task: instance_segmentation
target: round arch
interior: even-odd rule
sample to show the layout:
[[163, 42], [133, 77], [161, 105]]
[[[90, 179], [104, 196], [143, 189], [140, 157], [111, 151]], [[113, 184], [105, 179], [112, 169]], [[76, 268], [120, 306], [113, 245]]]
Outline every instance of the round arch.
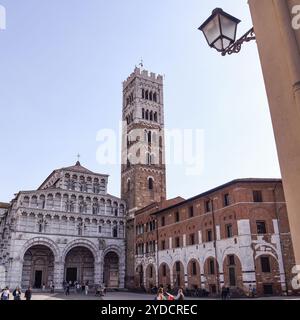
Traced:
[[173, 284], [174, 288], [186, 287], [185, 286], [185, 280], [184, 273], [185, 275], [184, 269], [184, 265], [182, 261], [178, 260], [174, 262], [172, 270], [173, 272]]
[[274, 255], [273, 253], [269, 252], [263, 252], [265, 253], [258, 254], [255, 259], [255, 267], [257, 271], [256, 273], [257, 293], [260, 295], [278, 295], [282, 294], [282, 287], [280, 281], [280, 271], [278, 259]]
[[242, 266], [241, 261], [237, 255], [228, 251], [223, 260], [223, 266], [224, 282], [224, 286], [227, 287], [235, 289], [238, 288], [242, 290], [243, 290], [243, 285]]
[[44, 286], [49, 288], [54, 280], [54, 273], [55, 257], [54, 253], [48, 245], [42, 244], [34, 244], [25, 251], [23, 257], [21, 283], [21, 288], [27, 288], [30, 286], [36, 289], [40, 289]]
[[96, 261], [94, 262], [99, 261], [99, 257], [98, 250], [95, 244], [88, 240], [84, 239], [79, 239], [71, 242], [64, 248], [62, 255], [62, 261], [65, 261], [67, 255], [69, 251], [76, 247], [85, 247], [85, 248], [90, 250], [92, 253], [95, 260]]
[[204, 259], [204, 264], [203, 271], [205, 279], [205, 289], [209, 291], [212, 295], [218, 293], [219, 289], [218, 277], [219, 265], [215, 257], [213, 256], [207, 256], [205, 260]]
[[201, 279], [200, 274], [201, 276], [200, 264], [198, 260], [193, 258], [189, 260], [187, 267], [188, 284], [188, 288], [191, 289], [197, 289], [201, 287]]
[[147, 289], [151, 289], [157, 285], [156, 282], [156, 269], [154, 265], [154, 264], [150, 263], [152, 264], [148, 264], [148, 266], [146, 268], [146, 287]]
[[25, 252], [26, 254], [27, 250], [34, 246], [38, 246], [39, 245], [44, 246], [48, 248], [53, 252], [54, 258], [56, 262], [59, 261], [60, 257], [60, 251], [56, 243], [53, 241], [47, 238], [37, 237], [38, 238], [33, 238], [29, 240], [23, 245], [19, 256], [22, 263], [23, 263]]

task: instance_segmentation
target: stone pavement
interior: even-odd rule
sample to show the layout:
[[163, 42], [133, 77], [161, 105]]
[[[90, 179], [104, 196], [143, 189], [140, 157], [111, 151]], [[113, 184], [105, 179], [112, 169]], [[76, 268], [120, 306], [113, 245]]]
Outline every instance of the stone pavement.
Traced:
[[[53, 294], [40, 292], [41, 293], [33, 293], [32, 300], [96, 300], [100, 301], [103, 300], [113, 300], [117, 301], [126, 300], [144, 300], [153, 301], [155, 296], [153, 295], [137, 293], [127, 292], [109, 292], [103, 297], [96, 296], [92, 294], [87, 296], [83, 294], [76, 294], [72, 293], [68, 296], [62, 293], [57, 293]], [[250, 300], [300, 300], [300, 297], [269, 297], [267, 298], [247, 299]], [[186, 300], [221, 300], [214, 298], [194, 298], [186, 297]], [[244, 299], [235, 299], [238, 300], [246, 300]], [[22, 295], [22, 299], [24, 299], [23, 294]], [[12, 294], [11, 297], [12, 300]]]

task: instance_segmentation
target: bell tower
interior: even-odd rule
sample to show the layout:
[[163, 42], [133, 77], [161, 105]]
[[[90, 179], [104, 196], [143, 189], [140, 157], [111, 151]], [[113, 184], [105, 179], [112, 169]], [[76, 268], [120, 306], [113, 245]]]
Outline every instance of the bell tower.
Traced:
[[129, 217], [133, 217], [135, 211], [144, 207], [154, 202], [160, 202], [166, 198], [166, 179], [165, 156], [164, 123], [163, 80], [163, 76], [144, 70], [141, 63], [141, 68], [136, 67], [134, 71], [123, 84], [123, 113], [122, 111], [123, 125], [122, 158], [121, 181], [121, 198], [126, 201], [129, 212]]

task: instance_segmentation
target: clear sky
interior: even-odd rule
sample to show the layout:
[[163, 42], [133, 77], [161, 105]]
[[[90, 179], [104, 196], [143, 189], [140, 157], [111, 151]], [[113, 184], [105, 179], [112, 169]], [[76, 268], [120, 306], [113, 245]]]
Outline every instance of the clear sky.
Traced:
[[215, 7], [220, 7], [242, 20], [238, 32], [240, 36], [252, 26], [250, 14], [247, 1], [227, 0], [153, 0], [149, 1], [127, 0], [42, 0], [0, 0], [7, 12], [7, 27], [0, 35], [0, 201], [10, 201], [14, 193], [23, 190], [34, 190], [56, 168], [73, 165], [79, 151], [82, 164], [91, 170], [110, 174], [109, 193], [120, 195], [120, 165], [98, 165], [96, 154], [99, 143], [96, 139], [97, 132], [104, 128], [118, 129], [122, 104], [122, 83], [143, 57], [145, 68], [154, 72], [165, 74], [165, 120], [167, 128], [204, 129], [204, 169], [202, 174], [197, 176], [187, 176], [184, 164], [167, 166], [167, 188], [168, 198], [180, 195], [187, 198], [236, 178], [255, 177], [280, 177], [280, 173], [269, 111], [257, 49], [255, 42], [246, 44], [240, 54], [224, 57], [209, 48], [203, 36], [197, 29]]

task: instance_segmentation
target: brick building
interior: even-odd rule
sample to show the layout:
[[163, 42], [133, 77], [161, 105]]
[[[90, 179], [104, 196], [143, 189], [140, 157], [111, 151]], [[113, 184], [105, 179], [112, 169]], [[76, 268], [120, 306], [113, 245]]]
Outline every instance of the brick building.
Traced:
[[223, 286], [230, 287], [232, 293], [240, 296], [249, 292], [250, 286], [256, 287], [258, 295], [282, 294], [287, 289], [291, 292], [292, 269], [294, 261], [285, 201], [281, 180], [275, 179], [238, 179], [187, 200], [178, 198], [173, 200], [175, 204], [171, 205], [167, 202], [148, 206], [136, 212], [134, 221], [135, 239], [135, 286], [148, 288], [161, 285], [172, 288], [183, 287], [189, 290], [204, 288], [212, 294], [218, 293]]

